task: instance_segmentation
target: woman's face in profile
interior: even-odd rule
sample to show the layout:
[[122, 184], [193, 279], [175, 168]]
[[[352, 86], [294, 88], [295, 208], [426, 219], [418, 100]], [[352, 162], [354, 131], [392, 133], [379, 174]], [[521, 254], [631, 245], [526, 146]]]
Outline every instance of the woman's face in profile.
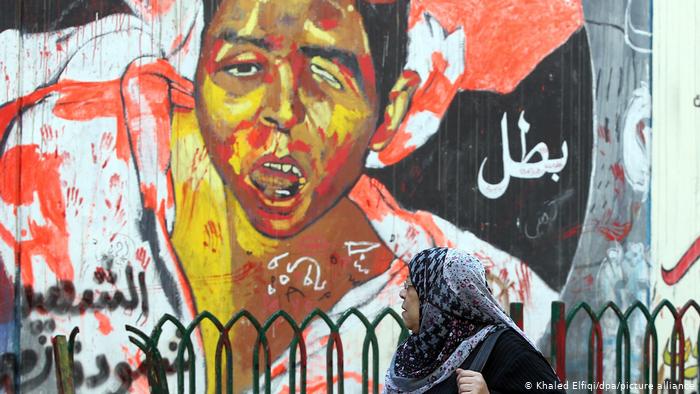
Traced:
[[402, 317], [407, 328], [414, 334], [419, 331], [420, 323], [420, 304], [417, 292], [415, 288], [411, 282], [410, 278], [407, 278], [399, 295], [403, 299], [402, 308], [403, 310]]

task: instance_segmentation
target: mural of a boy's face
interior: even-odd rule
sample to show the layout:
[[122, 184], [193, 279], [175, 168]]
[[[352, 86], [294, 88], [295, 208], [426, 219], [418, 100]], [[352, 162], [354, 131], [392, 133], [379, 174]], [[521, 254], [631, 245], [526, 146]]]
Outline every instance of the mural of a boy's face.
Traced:
[[285, 237], [294, 235], [327, 211], [352, 187], [361, 173], [368, 148], [379, 149], [389, 142], [392, 134], [385, 126], [375, 133], [378, 116], [378, 102], [372, 58], [361, 15], [354, 9], [355, 0], [224, 0], [206, 30], [196, 76], [196, 108], [202, 134], [215, 166], [246, 212], [247, 216], [257, 230], [270, 236]]

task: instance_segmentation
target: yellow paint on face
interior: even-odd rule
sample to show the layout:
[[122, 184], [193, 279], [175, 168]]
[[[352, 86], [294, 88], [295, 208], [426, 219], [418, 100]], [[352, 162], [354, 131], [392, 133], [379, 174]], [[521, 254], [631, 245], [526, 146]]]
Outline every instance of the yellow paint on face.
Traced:
[[335, 38], [332, 35], [316, 26], [314, 23], [309, 20], [306, 20], [303, 25], [304, 29], [309, 33], [315, 38], [330, 45], [334, 45], [336, 42]]
[[231, 43], [226, 42], [224, 44], [216, 55], [215, 60], [217, 62], [221, 61], [223, 58], [233, 46]]
[[352, 109], [340, 104], [335, 104], [330, 122], [329, 136], [336, 135], [338, 136], [338, 145], [343, 144], [350, 133], [356, 128], [358, 124], [371, 115], [364, 111]]
[[247, 119], [251, 119], [257, 110], [261, 105], [265, 90], [265, 86], [261, 86], [241, 96], [233, 96], [228, 94], [226, 90], [214, 83], [209, 75], [205, 75], [202, 87], [202, 95], [213, 121], [229, 125], [232, 127]]
[[258, 24], [260, 11], [260, 7], [262, 2], [256, 2], [256, 3], [250, 15], [243, 28], [239, 30], [238, 34], [243, 35], [248, 35], [252, 34], [255, 28]]
[[278, 93], [281, 97], [280, 106], [278, 110], [280, 119], [291, 119], [293, 116], [292, 102], [289, 97], [295, 94], [293, 85], [295, 77], [293, 74], [291, 67], [288, 63], [282, 63], [277, 65], [278, 72], [278, 76], [280, 83], [280, 92]]
[[[224, 132], [232, 133], [239, 124], [248, 119], [252, 119], [255, 113], [261, 105], [266, 87], [261, 86], [253, 90], [242, 96], [235, 96], [229, 95], [225, 89], [214, 83], [209, 75], [205, 75], [202, 89], [203, 93], [202, 96], [206, 103], [211, 119], [222, 127], [215, 128]], [[241, 158], [245, 157], [252, 149], [246, 138], [235, 138], [231, 147], [233, 153], [228, 162], [236, 174], [240, 174], [241, 168]], [[223, 135], [219, 134], [220, 139], [224, 144], [224, 141], [230, 141], [230, 135]], [[242, 130], [237, 130], [237, 132], [242, 132]]]

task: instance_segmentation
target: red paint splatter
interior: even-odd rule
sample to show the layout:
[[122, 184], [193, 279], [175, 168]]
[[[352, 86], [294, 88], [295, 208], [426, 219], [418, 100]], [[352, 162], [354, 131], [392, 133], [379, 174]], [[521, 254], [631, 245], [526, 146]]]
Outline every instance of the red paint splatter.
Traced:
[[324, 30], [329, 30], [333, 29], [337, 26], [339, 22], [338, 19], [334, 18], [325, 18], [319, 21], [319, 27]]
[[105, 336], [109, 334], [113, 331], [113, 327], [112, 326], [109, 318], [100, 312], [98, 311], [94, 311], [94, 315], [95, 317], [98, 321], [98, 330]]
[[612, 165], [611, 166], [611, 170], [613, 174], [614, 177], [618, 180], [622, 182], [624, 182], [625, 179], [624, 170], [621, 164], [620, 163], [616, 163]]
[[58, 280], [73, 280], [73, 268], [68, 251], [68, 237], [65, 218], [65, 204], [60, 183], [59, 168], [63, 160], [56, 155], [40, 153], [37, 145], [24, 145], [11, 148], [0, 159], [0, 168], [10, 169], [0, 179], [0, 199], [11, 205], [19, 206], [32, 204], [37, 199], [41, 215], [46, 223], [40, 224], [30, 218], [28, 222], [29, 239], [17, 242], [9, 231], [3, 228], [0, 235], [8, 245], [13, 245], [17, 254], [21, 250], [21, 263], [22, 280], [25, 285], [33, 285], [33, 256], [42, 256], [48, 267], [56, 276]]

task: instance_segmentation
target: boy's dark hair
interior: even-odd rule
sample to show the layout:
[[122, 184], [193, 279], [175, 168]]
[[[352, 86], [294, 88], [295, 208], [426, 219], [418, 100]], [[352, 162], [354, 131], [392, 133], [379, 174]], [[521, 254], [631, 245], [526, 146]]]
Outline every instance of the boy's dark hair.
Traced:
[[[408, 40], [407, 36], [408, 22], [408, 15], [410, 0], [397, 0], [391, 3], [381, 4], [375, 4], [365, 0], [356, 0], [356, 6], [362, 17], [372, 56], [376, 77], [376, 86], [379, 102], [379, 116], [378, 123], [383, 122], [383, 113], [388, 101], [389, 92], [400, 75], [406, 62]], [[212, 19], [222, 0], [203, 0], [205, 29]]]

